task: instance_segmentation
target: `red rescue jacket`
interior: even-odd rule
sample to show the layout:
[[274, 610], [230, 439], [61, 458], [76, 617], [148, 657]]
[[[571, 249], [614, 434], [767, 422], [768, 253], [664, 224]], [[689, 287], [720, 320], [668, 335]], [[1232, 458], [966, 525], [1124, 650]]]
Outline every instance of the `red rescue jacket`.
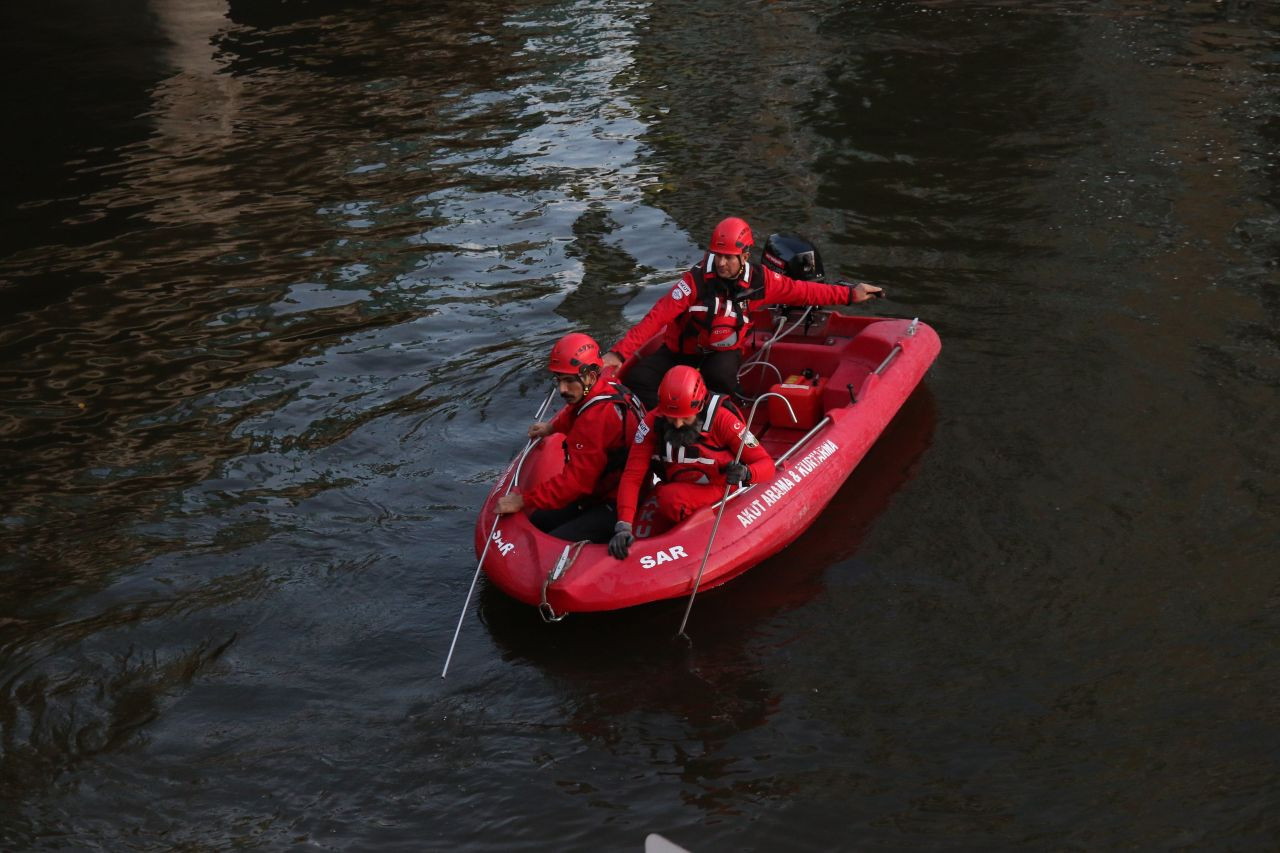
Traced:
[[640, 489], [653, 468], [662, 480], [670, 482], [705, 482], [725, 487], [725, 476], [721, 469], [734, 460], [740, 442], [744, 443], [740, 461], [749, 467], [752, 483], [770, 479], [775, 473], [774, 462], [749, 431], [737, 412], [723, 402], [727, 399], [721, 395], [712, 395], [699, 418], [700, 437], [695, 444], [687, 447], [676, 447], [662, 440], [663, 427], [656, 412], [649, 412], [637, 430], [629, 451], [617, 494], [618, 521], [634, 522]]
[[767, 267], [747, 262], [740, 278], [736, 280], [720, 279], [714, 272], [714, 256], [708, 253], [700, 263], [689, 270], [611, 350], [625, 360], [657, 333], [664, 330], [664, 344], [674, 352], [686, 354], [721, 349], [711, 345], [710, 332], [713, 322], [726, 323], [738, 329], [736, 348], [744, 348], [750, 328], [749, 312], [767, 305], [852, 305], [856, 291], [846, 286], [792, 279]]
[[523, 495], [525, 504], [530, 509], [560, 509], [586, 497], [598, 503], [615, 499], [630, 440], [644, 414], [644, 408], [616, 378], [613, 370], [606, 370], [577, 405], [563, 408], [551, 422], [553, 432], [565, 433], [565, 466], [560, 473], [539, 484]]

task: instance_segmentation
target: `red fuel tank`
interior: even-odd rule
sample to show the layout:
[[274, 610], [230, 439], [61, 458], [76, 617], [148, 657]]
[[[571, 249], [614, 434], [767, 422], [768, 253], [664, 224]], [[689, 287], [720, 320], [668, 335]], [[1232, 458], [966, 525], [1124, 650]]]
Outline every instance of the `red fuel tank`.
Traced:
[[826, 377], [808, 377], [801, 375], [792, 375], [787, 377], [785, 382], [774, 384], [769, 390], [774, 393], [779, 394], [789, 403], [794, 414], [794, 419], [782, 399], [775, 397], [768, 398], [770, 423], [780, 428], [810, 429], [818, 423], [822, 416], [821, 398], [826, 385]]

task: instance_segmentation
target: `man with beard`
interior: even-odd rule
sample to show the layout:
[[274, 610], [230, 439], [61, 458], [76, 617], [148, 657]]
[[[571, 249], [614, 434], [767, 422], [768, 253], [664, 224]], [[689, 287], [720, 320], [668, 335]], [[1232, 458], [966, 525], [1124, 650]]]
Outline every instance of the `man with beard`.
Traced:
[[560, 339], [552, 349], [548, 367], [566, 405], [550, 422], [536, 422], [527, 429], [530, 439], [564, 432], [565, 466], [561, 472], [524, 493], [513, 492], [500, 497], [495, 508], [500, 515], [531, 509], [530, 521], [541, 530], [562, 539], [603, 543], [609, 541], [615, 517], [616, 494], [630, 440], [645, 412], [626, 387], [616, 381], [613, 368], [602, 372], [600, 352], [596, 341], [584, 333], [571, 333]]
[[722, 220], [713, 231], [706, 256], [686, 273], [603, 358], [604, 365], [618, 367], [652, 337], [662, 332], [663, 345], [633, 366], [628, 374], [628, 385], [648, 408], [654, 405], [657, 386], [672, 365], [683, 364], [698, 367], [713, 392], [726, 394], [738, 392], [737, 373], [751, 327], [750, 313], [767, 305], [803, 305], [826, 306], [860, 304], [883, 294], [882, 288], [870, 284], [822, 283], [823, 270], [815, 249], [807, 253], [798, 280], [782, 273], [783, 261], [773, 256], [767, 243], [763, 255], [764, 264], [753, 264], [749, 257], [754, 240], [748, 223], [736, 216]]
[[[678, 365], [669, 370], [658, 387], [656, 407], [644, 417], [631, 445], [617, 495], [617, 521], [608, 552], [617, 559], [625, 559], [634, 540], [633, 525], [641, 488], [653, 469], [661, 481], [655, 488], [657, 516], [674, 523], [722, 498], [727, 484], [736, 486], [771, 478], [775, 472], [774, 462], [751, 433], [728, 397], [709, 394], [701, 374], [692, 366]], [[740, 443], [742, 447], [741, 461], [734, 462]]]

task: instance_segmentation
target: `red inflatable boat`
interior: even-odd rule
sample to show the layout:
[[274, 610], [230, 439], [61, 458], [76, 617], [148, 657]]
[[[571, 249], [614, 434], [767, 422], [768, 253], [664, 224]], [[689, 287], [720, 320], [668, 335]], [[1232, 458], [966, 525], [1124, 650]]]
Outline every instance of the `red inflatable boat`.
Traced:
[[[740, 382], [751, 398], [770, 391], [785, 398], [769, 397], [762, 400], [749, 427], [776, 462], [778, 472], [768, 481], [750, 484], [729, 497], [708, 555], [706, 550], [720, 505], [703, 509], [669, 530], [660, 530], [647, 523], [643, 504], [636, 519], [637, 539], [625, 561], [612, 558], [604, 545], [573, 543], [541, 533], [520, 513], [501, 517], [495, 526], [494, 502], [511, 487], [521, 489], [555, 474], [563, 464], [562, 435], [536, 441], [525, 457], [518, 457], [491, 491], [476, 523], [476, 553], [489, 580], [509, 595], [540, 608], [545, 619], [560, 619], [567, 613], [617, 609], [668, 598], [689, 596], [705, 554], [708, 558], [697, 589], [717, 587], [789, 545], [817, 517], [919, 383], [941, 349], [936, 331], [917, 320], [891, 319], [794, 309], [792, 315], [757, 313]], [[655, 339], [639, 355], [658, 346]]]

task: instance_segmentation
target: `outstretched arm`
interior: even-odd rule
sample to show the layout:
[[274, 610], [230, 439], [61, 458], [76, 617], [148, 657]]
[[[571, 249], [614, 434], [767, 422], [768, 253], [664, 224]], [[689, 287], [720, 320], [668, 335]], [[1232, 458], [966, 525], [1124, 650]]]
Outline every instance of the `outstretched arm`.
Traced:
[[688, 309], [692, 297], [695, 291], [687, 273], [672, 288], [669, 292], [661, 297], [643, 318], [628, 331], [624, 336], [603, 358], [605, 364], [619, 366], [646, 342]]
[[764, 297], [760, 304], [811, 305], [827, 306], [832, 305], [849, 305], [865, 302], [883, 294], [883, 288], [863, 282], [852, 284], [845, 282], [834, 284], [793, 279], [766, 268]]

